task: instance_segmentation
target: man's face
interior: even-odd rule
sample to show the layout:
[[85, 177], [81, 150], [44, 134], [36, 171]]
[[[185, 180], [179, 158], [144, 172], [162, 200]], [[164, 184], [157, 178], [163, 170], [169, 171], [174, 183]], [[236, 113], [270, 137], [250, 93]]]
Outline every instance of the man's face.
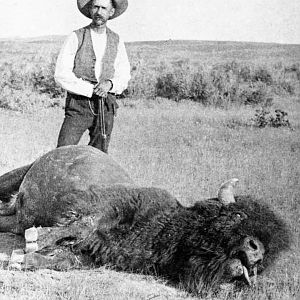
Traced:
[[115, 11], [112, 5], [112, 4], [111, 0], [92, 0], [90, 11], [90, 14], [94, 24], [97, 26], [100, 26], [105, 24], [109, 18], [113, 15]]

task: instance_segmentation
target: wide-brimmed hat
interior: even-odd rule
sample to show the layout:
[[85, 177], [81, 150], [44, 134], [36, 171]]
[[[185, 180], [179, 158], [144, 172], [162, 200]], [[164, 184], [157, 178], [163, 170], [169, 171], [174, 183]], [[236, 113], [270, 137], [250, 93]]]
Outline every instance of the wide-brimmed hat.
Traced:
[[[118, 17], [123, 13], [124, 13], [128, 6], [128, 0], [112, 0], [114, 4], [115, 10], [114, 14], [108, 19], [111, 19]], [[80, 12], [84, 15], [89, 18], [91, 18], [90, 13], [90, 5], [92, 1], [93, 0], [77, 0], [77, 5]]]

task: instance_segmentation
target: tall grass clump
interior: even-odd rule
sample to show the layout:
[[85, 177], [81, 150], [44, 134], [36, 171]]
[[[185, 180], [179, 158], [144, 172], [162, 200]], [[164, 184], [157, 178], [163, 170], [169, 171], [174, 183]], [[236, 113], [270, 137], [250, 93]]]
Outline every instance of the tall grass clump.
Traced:
[[42, 62], [36, 66], [31, 75], [31, 83], [34, 90], [37, 91], [42, 94], [46, 94], [50, 96], [50, 98], [58, 98], [64, 96], [65, 93], [63, 89], [55, 82], [54, 78], [55, 68], [57, 57], [57, 55], [52, 55], [49, 60], [45, 63]]
[[138, 52], [135, 56], [131, 57], [130, 56], [131, 74], [131, 79], [128, 86], [127, 90], [124, 92], [124, 96], [137, 98], [138, 97], [153, 98], [155, 93], [156, 70], [150, 68], [145, 61]]
[[0, 64], [1, 77], [0, 80], [0, 107], [13, 110], [26, 111], [34, 110], [39, 108], [60, 105], [57, 99], [63, 96], [65, 92], [61, 87], [57, 85], [54, 79], [54, 74], [56, 58], [54, 54], [49, 57], [41, 57], [29, 56], [24, 59], [23, 57]]
[[192, 88], [192, 84], [194, 75], [195, 75], [188, 64], [182, 64], [179, 61], [178, 65], [169, 66], [163, 65], [161, 72], [157, 73], [156, 81], [155, 86], [155, 95], [153, 96], [163, 97], [171, 99], [178, 101], [185, 98], [189, 98], [189, 92]]

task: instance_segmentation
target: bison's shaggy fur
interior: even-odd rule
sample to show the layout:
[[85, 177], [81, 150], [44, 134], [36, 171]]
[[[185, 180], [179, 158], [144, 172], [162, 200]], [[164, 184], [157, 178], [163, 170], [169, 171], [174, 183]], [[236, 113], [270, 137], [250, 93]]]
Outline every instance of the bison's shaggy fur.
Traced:
[[[171, 195], [162, 189], [137, 187], [123, 170], [105, 154], [86, 146], [68, 146], [51, 151], [29, 166], [15, 170], [0, 177], [0, 194], [4, 203], [9, 200], [8, 195], [18, 193], [14, 215], [0, 217], [0, 231], [11, 231], [19, 233], [32, 226], [53, 226], [53, 234], [45, 235], [48, 242], [47, 247], [38, 251], [42, 254], [46, 254], [60, 247], [60, 261], [68, 256], [71, 265], [78, 260], [83, 263], [91, 260], [95, 265], [108, 265], [118, 270], [159, 275], [182, 286], [187, 290], [193, 292], [217, 286], [221, 283], [241, 280], [251, 281], [248, 277], [269, 267], [281, 252], [290, 246], [289, 232], [284, 222], [265, 204], [248, 196], [240, 196], [227, 203], [214, 199], [196, 202], [192, 207], [184, 207]], [[41, 266], [52, 267], [53, 259], [42, 261]], [[3, 207], [8, 207], [11, 214], [13, 208], [3, 203]], [[41, 256], [33, 256], [33, 261], [40, 260]], [[61, 249], [65, 251], [66, 255], [62, 255]]]
[[[246, 237], [257, 237], [263, 244], [266, 252], [263, 261], [257, 261], [258, 271], [261, 272], [272, 264], [280, 252], [288, 248], [289, 244], [289, 233], [284, 222], [266, 205], [247, 196], [236, 197], [236, 202], [226, 206], [221, 205], [217, 199], [212, 199], [195, 203], [193, 207], [183, 207], [171, 196], [167, 201], [170, 205], [162, 205], [159, 198], [148, 198], [141, 201], [132, 200], [118, 203], [114, 202], [114, 212], [111, 216], [113, 221], [119, 216], [118, 222], [107, 228], [104, 224], [112, 224], [107, 219], [104, 223], [100, 220], [97, 229], [86, 239], [84, 244], [79, 244], [79, 250], [92, 256], [97, 264], [101, 265], [106, 264], [112, 266], [118, 270], [140, 272], [160, 275], [174, 282], [180, 283], [186, 289], [194, 292], [204, 288], [215, 286], [227, 280], [227, 268], [231, 261], [236, 258], [243, 260], [239, 253], [242, 242]], [[120, 194], [129, 195], [128, 189], [120, 189]], [[139, 190], [142, 194], [151, 190]], [[127, 202], [134, 204], [133, 206], [127, 206]]]

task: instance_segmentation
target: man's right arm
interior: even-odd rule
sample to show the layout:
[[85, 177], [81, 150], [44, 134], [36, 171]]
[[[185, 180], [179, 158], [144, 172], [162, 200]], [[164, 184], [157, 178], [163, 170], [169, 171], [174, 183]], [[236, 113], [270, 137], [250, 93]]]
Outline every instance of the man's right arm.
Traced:
[[76, 55], [78, 47], [78, 41], [76, 33], [72, 32], [67, 38], [62, 47], [59, 53], [57, 60], [55, 72], [54, 76], [55, 80], [61, 87], [70, 92], [75, 94], [82, 95], [88, 97], [92, 97], [94, 85], [87, 81], [85, 81], [80, 78], [76, 77], [73, 72], [75, 55]]

